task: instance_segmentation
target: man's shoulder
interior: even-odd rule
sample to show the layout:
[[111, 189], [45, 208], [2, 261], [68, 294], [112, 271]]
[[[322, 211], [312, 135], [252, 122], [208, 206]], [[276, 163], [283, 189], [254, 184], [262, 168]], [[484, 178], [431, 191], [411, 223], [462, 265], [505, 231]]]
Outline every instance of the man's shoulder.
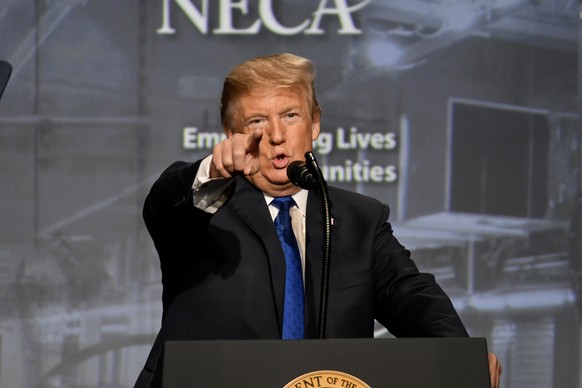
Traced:
[[370, 196], [353, 191], [344, 189], [337, 187], [333, 186], [329, 186], [328, 189], [331, 201], [334, 202], [339, 202], [348, 205], [351, 207], [364, 208], [368, 208], [374, 210], [387, 206], [379, 200]]
[[189, 170], [197, 171], [199, 167], [202, 160], [194, 161], [196, 162], [187, 161], [183, 161], [179, 160], [181, 161], [175, 161], [170, 164], [164, 171], [163, 169], [162, 175], [170, 173], [173, 173], [178, 171]]
[[200, 165], [200, 161], [195, 162], [175, 161], [165, 168], [155, 181], [151, 189], [152, 192], [159, 192], [176, 191], [182, 193], [188, 192], [192, 187], [193, 182]]

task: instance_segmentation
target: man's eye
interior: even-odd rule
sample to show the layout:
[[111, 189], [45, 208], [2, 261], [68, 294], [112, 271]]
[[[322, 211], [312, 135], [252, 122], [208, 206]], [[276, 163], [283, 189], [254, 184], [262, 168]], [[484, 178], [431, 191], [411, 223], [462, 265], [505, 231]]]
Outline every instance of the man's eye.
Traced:
[[247, 122], [247, 127], [252, 128], [252, 129], [264, 127], [266, 124], [267, 120], [262, 118], [258, 118], [256, 119], [252, 119]]

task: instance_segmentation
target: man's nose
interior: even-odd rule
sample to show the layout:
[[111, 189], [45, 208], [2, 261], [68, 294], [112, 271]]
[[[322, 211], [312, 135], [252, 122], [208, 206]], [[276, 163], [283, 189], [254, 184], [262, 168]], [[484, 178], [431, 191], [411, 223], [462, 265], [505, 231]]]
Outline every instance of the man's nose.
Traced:
[[286, 132], [284, 126], [277, 120], [271, 120], [268, 125], [267, 132], [269, 136], [269, 142], [275, 145], [280, 144], [284, 142], [286, 138]]

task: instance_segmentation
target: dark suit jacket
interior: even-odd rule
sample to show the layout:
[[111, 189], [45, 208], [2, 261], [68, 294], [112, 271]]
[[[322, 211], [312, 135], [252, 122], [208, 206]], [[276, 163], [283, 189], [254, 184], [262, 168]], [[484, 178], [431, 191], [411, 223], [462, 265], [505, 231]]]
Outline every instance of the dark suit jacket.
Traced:
[[[235, 178], [229, 200], [213, 216], [193, 207], [191, 186], [200, 163], [177, 162], [168, 168], [153, 186], [144, 206], [144, 219], [160, 256], [163, 288], [163, 314], [162, 327], [137, 385], [144, 386], [155, 366], [164, 341], [175, 339], [280, 339], [284, 295], [285, 259], [263, 194], [243, 177]], [[329, 297], [326, 334], [328, 338], [372, 338], [375, 318], [397, 337], [446, 336], [468, 336], [450, 301], [431, 275], [419, 273], [407, 250], [397, 241], [388, 222], [389, 208], [376, 200], [359, 194], [330, 187], [329, 192], [333, 222]], [[317, 334], [323, 234], [320, 198], [313, 192], [308, 195], [306, 214], [306, 338], [315, 338]]]

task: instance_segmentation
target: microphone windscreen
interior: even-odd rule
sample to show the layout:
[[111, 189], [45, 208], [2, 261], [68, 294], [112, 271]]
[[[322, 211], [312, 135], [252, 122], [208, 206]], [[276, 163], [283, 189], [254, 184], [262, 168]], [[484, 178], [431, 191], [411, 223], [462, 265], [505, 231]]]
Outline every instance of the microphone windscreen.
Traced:
[[307, 190], [314, 189], [317, 185], [317, 180], [309, 170], [305, 162], [298, 161], [294, 161], [289, 164], [287, 171], [287, 175], [291, 182], [297, 186]]

